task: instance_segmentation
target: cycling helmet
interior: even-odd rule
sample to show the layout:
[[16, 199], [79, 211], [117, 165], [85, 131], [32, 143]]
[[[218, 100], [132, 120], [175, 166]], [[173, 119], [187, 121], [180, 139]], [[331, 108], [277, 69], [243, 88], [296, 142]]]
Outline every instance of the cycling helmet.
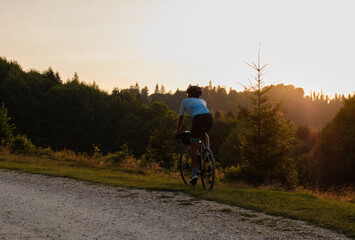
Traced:
[[202, 95], [202, 91], [201, 87], [197, 86], [189, 86], [186, 92], [189, 96], [198, 98]]

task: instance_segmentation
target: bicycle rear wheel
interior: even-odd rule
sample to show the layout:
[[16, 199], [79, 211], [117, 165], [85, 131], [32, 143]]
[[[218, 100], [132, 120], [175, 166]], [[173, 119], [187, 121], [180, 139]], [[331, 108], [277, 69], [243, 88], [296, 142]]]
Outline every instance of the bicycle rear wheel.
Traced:
[[203, 186], [206, 190], [212, 190], [215, 180], [215, 164], [213, 155], [210, 149], [205, 149], [203, 154], [204, 158], [202, 164], [201, 178]]
[[185, 150], [181, 152], [180, 157], [180, 171], [182, 179], [186, 185], [192, 186], [191, 185], [189, 182], [189, 177], [191, 176], [192, 172], [192, 159], [190, 151], [190, 148], [186, 148]]

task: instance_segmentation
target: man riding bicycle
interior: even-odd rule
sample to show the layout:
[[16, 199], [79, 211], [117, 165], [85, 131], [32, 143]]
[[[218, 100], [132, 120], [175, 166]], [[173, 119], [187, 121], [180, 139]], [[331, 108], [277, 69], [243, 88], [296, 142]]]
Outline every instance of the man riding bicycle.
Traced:
[[210, 148], [210, 144], [209, 137], [207, 131], [212, 128], [213, 123], [213, 119], [211, 113], [207, 107], [206, 102], [202, 99], [200, 97], [202, 93], [202, 89], [197, 86], [189, 86], [186, 92], [189, 97], [182, 101], [180, 109], [180, 116], [178, 120], [176, 130], [173, 134], [175, 137], [180, 131], [183, 123], [184, 115], [186, 110], [192, 116], [193, 120], [191, 130], [191, 145], [192, 167], [192, 176], [190, 180], [190, 184], [195, 185], [198, 179], [197, 175], [198, 161], [197, 155], [199, 144], [200, 137], [204, 142], [206, 148]]

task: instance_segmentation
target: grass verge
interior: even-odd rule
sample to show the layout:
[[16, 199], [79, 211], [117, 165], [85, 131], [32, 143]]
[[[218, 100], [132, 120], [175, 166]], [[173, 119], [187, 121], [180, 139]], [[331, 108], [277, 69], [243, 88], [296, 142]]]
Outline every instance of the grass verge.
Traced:
[[189, 187], [183, 184], [179, 175], [170, 175], [162, 173], [152, 173], [141, 171], [126, 171], [118, 167], [112, 167], [110, 168], [93, 164], [87, 161], [76, 161], [68, 159], [61, 159], [14, 155], [4, 151], [0, 151], [0, 168], [45, 175], [63, 177], [68, 177], [94, 183], [100, 183], [110, 185], [164, 191], [177, 191], [186, 193], [198, 199], [206, 199], [257, 211], [273, 215], [302, 220], [315, 225], [327, 228], [355, 239], [355, 203], [344, 202], [320, 198], [313, 194], [307, 193], [289, 192], [243, 188], [239, 188], [230, 184], [224, 184], [218, 183], [216, 187], [210, 192], [205, 191], [200, 184], [194, 187]]

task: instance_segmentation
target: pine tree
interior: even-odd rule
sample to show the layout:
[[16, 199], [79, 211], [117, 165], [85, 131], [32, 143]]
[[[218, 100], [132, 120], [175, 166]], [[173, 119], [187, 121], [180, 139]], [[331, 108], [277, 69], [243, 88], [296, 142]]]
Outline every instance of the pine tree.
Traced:
[[74, 81], [79, 82], [80, 80], [79, 81], [79, 76], [77, 72], [75, 72], [71, 80]]
[[141, 99], [144, 104], [148, 105], [150, 104], [149, 97], [149, 90], [147, 86], [146, 86], [142, 88], [141, 91]]
[[269, 95], [270, 87], [268, 86], [264, 87], [263, 75], [267, 65], [260, 66], [260, 49], [258, 55], [258, 64], [247, 64], [257, 71], [257, 75], [253, 76], [255, 84], [250, 80], [250, 86], [244, 88], [250, 92], [250, 98], [252, 105], [252, 109], [240, 106], [239, 118], [243, 125], [244, 129], [241, 136], [242, 171], [247, 181], [259, 184], [266, 183], [270, 184], [276, 182], [281, 183], [291, 188], [296, 186], [297, 180], [297, 174], [294, 161], [291, 157], [292, 155], [292, 145], [294, 133], [294, 127], [292, 123], [284, 117], [284, 113], [281, 110], [281, 103], [273, 104]]
[[156, 94], [160, 93], [159, 88], [158, 82], [155, 87], [155, 89], [154, 93]]
[[166, 92], [164, 85], [162, 85], [160, 89], [160, 93], [163, 94], [167, 93]]

